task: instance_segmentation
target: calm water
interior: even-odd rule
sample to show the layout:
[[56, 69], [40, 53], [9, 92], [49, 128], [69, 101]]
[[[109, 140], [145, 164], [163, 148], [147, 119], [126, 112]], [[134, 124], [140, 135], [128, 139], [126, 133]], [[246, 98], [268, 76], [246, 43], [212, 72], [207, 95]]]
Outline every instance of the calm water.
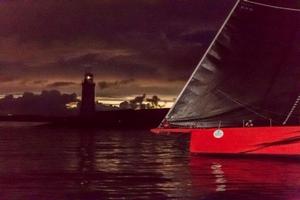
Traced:
[[0, 124], [0, 200], [17, 200], [24, 199], [29, 200], [86, 199], [90, 200], [95, 199], [224, 199], [228, 200], [263, 199], [282, 199], [293, 200], [300, 199], [300, 161], [283, 159], [238, 159], [212, 158], [190, 155], [188, 151], [188, 136], [157, 136], [145, 131], [122, 131], [84, 130], [33, 127], [17, 124]]

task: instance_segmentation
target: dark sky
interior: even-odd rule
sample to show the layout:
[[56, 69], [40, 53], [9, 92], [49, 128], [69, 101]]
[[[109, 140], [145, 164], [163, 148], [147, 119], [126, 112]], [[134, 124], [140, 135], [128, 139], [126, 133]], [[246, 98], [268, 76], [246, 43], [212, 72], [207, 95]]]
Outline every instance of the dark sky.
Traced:
[[80, 83], [85, 69], [90, 68], [95, 75], [98, 95], [118, 97], [145, 93], [169, 96], [176, 96], [200, 59], [203, 52], [233, 5], [234, 0], [82, 0], [0, 0], [0, 94], [17, 93], [28, 91], [38, 92], [42, 90], [56, 89], [65, 92], [77, 92], [80, 96]]

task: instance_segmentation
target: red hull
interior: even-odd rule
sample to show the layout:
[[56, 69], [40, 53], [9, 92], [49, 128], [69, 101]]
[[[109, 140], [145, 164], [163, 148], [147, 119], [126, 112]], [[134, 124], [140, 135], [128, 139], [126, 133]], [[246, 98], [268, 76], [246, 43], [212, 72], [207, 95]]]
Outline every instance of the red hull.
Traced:
[[300, 127], [296, 126], [294, 127], [266, 127], [244, 128], [222, 128], [223, 134], [220, 138], [215, 138], [214, 132], [218, 129], [200, 129], [191, 131], [191, 136], [190, 151], [194, 153], [217, 154], [260, 154], [283, 155], [300, 155]]
[[190, 152], [194, 153], [211, 154], [255, 154], [278, 155], [300, 155], [300, 126], [294, 126], [292, 127], [267, 127], [235, 128], [221, 128], [223, 134], [219, 135], [213, 135], [217, 128], [207, 129], [152, 129], [152, 132], [157, 133], [191, 133], [190, 148]]

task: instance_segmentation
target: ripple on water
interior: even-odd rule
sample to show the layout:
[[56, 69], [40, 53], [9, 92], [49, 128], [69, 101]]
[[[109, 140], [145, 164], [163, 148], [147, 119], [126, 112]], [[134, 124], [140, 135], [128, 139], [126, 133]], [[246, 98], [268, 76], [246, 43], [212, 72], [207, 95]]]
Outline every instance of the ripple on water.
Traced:
[[250, 159], [216, 158], [196, 156], [191, 156], [188, 152], [188, 136], [165, 136], [153, 135], [147, 131], [118, 131], [59, 129], [25, 126], [1, 126], [0, 131], [0, 199], [119, 199], [235, 199], [239, 200], [250, 199], [283, 199], [292, 200], [300, 198], [300, 162], [296, 160], [278, 159]]

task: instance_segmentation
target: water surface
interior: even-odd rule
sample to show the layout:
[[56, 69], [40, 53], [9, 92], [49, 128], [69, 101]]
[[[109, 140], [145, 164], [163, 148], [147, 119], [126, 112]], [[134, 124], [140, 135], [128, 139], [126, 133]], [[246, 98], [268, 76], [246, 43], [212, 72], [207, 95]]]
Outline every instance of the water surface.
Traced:
[[300, 161], [295, 159], [252, 159], [209, 157], [190, 155], [188, 151], [189, 136], [181, 135], [174, 136], [170, 135], [158, 136], [146, 131], [115, 131], [111, 130], [51, 128], [30, 126], [25, 124], [1, 124], [0, 129], [0, 200], [23, 199], [38, 200], [69, 199], [155, 199], [283, 199], [291, 200], [300, 199]]

